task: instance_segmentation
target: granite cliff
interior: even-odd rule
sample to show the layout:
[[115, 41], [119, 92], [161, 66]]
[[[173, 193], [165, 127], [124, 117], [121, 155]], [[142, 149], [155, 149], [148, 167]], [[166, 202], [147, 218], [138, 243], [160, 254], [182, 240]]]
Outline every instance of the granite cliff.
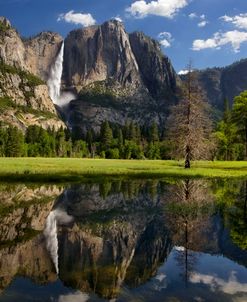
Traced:
[[70, 89], [77, 93], [78, 97], [69, 104], [67, 114], [69, 123], [73, 129], [79, 129], [84, 132], [91, 127], [98, 131], [101, 123], [105, 120], [122, 125], [127, 121], [135, 121], [142, 125], [147, 125], [154, 121], [162, 126], [166, 118], [168, 107], [176, 101], [177, 83], [178, 78], [168, 58], [162, 54], [159, 43], [141, 33], [134, 33], [129, 35], [120, 21], [112, 20], [99, 26], [95, 26], [71, 31], [65, 40], [62, 84], [65, 89]]
[[45, 82], [48, 78], [49, 68], [58, 52], [61, 45], [62, 38], [56, 34], [48, 33], [43, 33], [32, 39], [24, 40], [19, 36], [18, 32], [14, 29], [6, 18], [0, 17], [0, 104], [1, 120], [4, 125], [14, 125], [24, 131], [30, 125], [38, 125], [44, 128], [53, 127], [56, 129], [66, 126], [59, 118], [53, 103], [49, 95], [48, 87]]
[[224, 106], [224, 99], [228, 99], [231, 105], [232, 104], [235, 96], [239, 95], [242, 91], [247, 90], [247, 59], [243, 59], [223, 68], [210, 68], [196, 72], [198, 76], [199, 82], [207, 97], [209, 101], [216, 109], [223, 110]]

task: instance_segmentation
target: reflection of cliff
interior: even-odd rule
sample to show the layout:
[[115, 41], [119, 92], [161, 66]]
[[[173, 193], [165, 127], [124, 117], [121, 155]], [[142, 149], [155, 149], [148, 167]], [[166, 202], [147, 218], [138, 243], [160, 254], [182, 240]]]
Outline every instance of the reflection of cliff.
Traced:
[[56, 280], [56, 276], [54, 268], [49, 258], [43, 241], [41, 235], [35, 235], [37, 236], [24, 242], [18, 243], [14, 246], [5, 246], [0, 248], [0, 291], [9, 285], [15, 276], [19, 275], [30, 278], [39, 283], [47, 283]]
[[[161, 217], [159, 215], [158, 198], [151, 196], [147, 184], [143, 183], [129, 184], [118, 184], [113, 184], [107, 195], [100, 185], [72, 187], [60, 200], [60, 205], [67, 208], [69, 214], [76, 215], [76, 221], [71, 229], [61, 228], [59, 235], [59, 277], [68, 285], [83, 291], [94, 292], [106, 298], [112, 298], [116, 297], [124, 280], [131, 285], [145, 281], [153, 275], [157, 269], [158, 265], [168, 255], [170, 248], [170, 242]], [[117, 188], [121, 188], [121, 193], [117, 193]], [[141, 261], [143, 268], [137, 267]], [[132, 191], [136, 194], [124, 194]], [[69, 202], [71, 196], [73, 196], [73, 201]], [[122, 190], [124, 185], [126, 191]], [[152, 235], [152, 239], [148, 238]]]
[[13, 279], [17, 275], [27, 276], [39, 282], [47, 282], [55, 279], [54, 269], [46, 251], [42, 235], [38, 235], [44, 227], [46, 219], [53, 206], [55, 199], [61, 192], [56, 186], [48, 187], [28, 187], [24, 185], [19, 185], [7, 186], [1, 185], [0, 188], [1, 199], [0, 204], [0, 216], [1, 220], [0, 229], [0, 289], [6, 287]]
[[133, 259], [127, 273], [125, 281], [130, 287], [135, 287], [146, 282], [149, 278], [154, 276], [157, 272], [157, 268], [165, 261], [169, 254], [172, 248], [172, 243], [168, 235], [166, 227], [165, 228], [163, 217], [156, 217], [156, 219], [151, 222], [141, 236], [140, 236]]
[[1, 193], [0, 210], [1, 223], [0, 226], [0, 244], [6, 243], [12, 241], [19, 241], [26, 236], [28, 232], [32, 234], [34, 230], [39, 231], [43, 230], [45, 220], [52, 208], [56, 197], [62, 192], [56, 187], [47, 187], [43, 186], [38, 188], [30, 188], [23, 185], [12, 186], [14, 187], [2, 186], [0, 188]]

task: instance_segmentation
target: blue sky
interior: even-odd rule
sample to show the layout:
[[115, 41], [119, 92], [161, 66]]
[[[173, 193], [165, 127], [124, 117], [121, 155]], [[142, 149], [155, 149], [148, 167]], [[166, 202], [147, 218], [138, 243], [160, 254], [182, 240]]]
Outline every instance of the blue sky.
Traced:
[[23, 36], [34, 35], [44, 30], [56, 31], [65, 37], [68, 32], [75, 28], [93, 24], [99, 24], [114, 17], [121, 18], [128, 32], [141, 31], [161, 42], [163, 51], [171, 60], [177, 72], [185, 68], [191, 58], [195, 68], [202, 69], [208, 67], [228, 65], [242, 58], [247, 58], [247, 0], [136, 0], [30, 0], [0, 0], [0, 14], [7, 17]]

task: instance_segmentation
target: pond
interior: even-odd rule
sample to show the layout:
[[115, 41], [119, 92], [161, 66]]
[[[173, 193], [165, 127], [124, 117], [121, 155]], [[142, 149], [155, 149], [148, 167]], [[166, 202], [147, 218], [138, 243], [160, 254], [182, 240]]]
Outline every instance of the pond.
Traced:
[[47, 301], [70, 302], [101, 301], [158, 301], [233, 301], [240, 302], [247, 301], [247, 180], [206, 180], [176, 179], [155, 180], [106, 180], [96, 183], [92, 179], [80, 184], [62, 185], [0, 184], [0, 301]]

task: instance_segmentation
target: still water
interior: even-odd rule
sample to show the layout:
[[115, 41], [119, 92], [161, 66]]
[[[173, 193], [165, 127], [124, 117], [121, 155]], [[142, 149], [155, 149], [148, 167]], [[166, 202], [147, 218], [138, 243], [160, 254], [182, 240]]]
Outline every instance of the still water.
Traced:
[[0, 184], [0, 301], [47, 301], [70, 302], [101, 301], [151, 301], [168, 301], [172, 302], [185, 301], [226, 301], [243, 302], [247, 300], [247, 180], [241, 180], [161, 180], [109, 181], [98, 183], [91, 182], [67, 186], [58, 185], [42, 186], [24, 184], [12, 185]]

